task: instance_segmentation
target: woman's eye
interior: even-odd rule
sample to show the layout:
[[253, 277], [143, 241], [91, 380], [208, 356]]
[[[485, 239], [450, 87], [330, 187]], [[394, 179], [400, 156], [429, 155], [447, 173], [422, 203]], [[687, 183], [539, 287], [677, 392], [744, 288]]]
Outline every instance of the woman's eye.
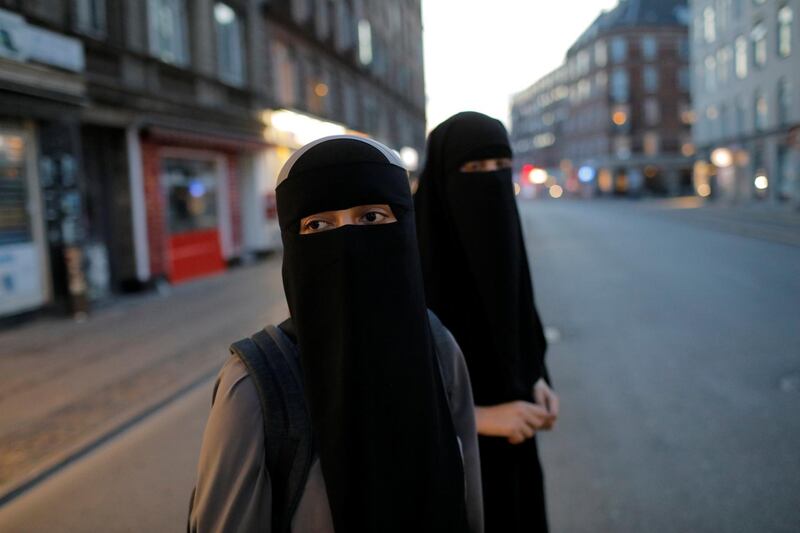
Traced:
[[304, 230], [311, 232], [319, 231], [327, 228], [331, 224], [322, 220], [317, 219], [306, 222], [304, 226]]
[[386, 219], [386, 215], [378, 211], [372, 211], [365, 213], [362, 217], [363, 220], [368, 223], [379, 223]]

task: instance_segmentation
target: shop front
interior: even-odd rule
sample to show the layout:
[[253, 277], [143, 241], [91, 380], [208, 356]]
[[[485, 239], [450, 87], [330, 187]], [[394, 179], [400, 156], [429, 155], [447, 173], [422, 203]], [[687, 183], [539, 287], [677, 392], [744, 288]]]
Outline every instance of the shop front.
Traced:
[[221, 272], [226, 264], [223, 255], [223, 233], [227, 238], [228, 232], [221, 222], [228, 219], [228, 210], [223, 193], [227, 179], [224, 169], [224, 159], [212, 153], [181, 154], [164, 152], [161, 159], [161, 184], [167, 204], [166, 244], [168, 261], [167, 270], [171, 282], [178, 282]]
[[44, 238], [40, 222], [38, 186], [35, 171], [35, 155], [30, 128], [0, 126], [0, 316], [16, 314], [37, 308], [45, 304], [49, 296], [47, 264]]
[[88, 310], [89, 297], [85, 269], [88, 261], [85, 250], [87, 228], [84, 194], [85, 185], [80, 156], [80, 110], [86, 105], [85, 62], [83, 46], [80, 40], [30, 23], [19, 15], [0, 8], [0, 117], [0, 316], [11, 315], [49, 305], [80, 317]]
[[141, 135], [141, 152], [146, 214], [147, 254], [149, 261], [149, 273], [152, 279], [165, 279], [171, 283], [179, 283], [223, 272], [229, 264], [241, 256], [242, 242], [240, 184], [243, 173], [249, 177], [255, 167], [254, 163], [263, 147], [262, 142], [247, 138], [238, 140], [222, 135], [198, 134], [160, 128], [149, 128]]

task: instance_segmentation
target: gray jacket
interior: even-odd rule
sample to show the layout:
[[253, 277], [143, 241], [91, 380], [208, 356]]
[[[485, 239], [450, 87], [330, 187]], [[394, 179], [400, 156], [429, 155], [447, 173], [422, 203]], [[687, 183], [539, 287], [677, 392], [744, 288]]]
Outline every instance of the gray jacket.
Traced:
[[[215, 387], [215, 396], [203, 438], [198, 468], [197, 485], [190, 518], [190, 529], [199, 533], [212, 532], [271, 532], [271, 481], [265, 463], [264, 437], [261, 407], [257, 393], [245, 367], [238, 357], [231, 355], [220, 372]], [[471, 533], [483, 533], [483, 515], [479, 458], [472, 393], [465, 361], [455, 339], [433, 314], [429, 313], [449, 405], [463, 457], [468, 518]], [[302, 495], [291, 525], [291, 533], [334, 533], [333, 525], [322, 471], [318, 456], [313, 463]]]

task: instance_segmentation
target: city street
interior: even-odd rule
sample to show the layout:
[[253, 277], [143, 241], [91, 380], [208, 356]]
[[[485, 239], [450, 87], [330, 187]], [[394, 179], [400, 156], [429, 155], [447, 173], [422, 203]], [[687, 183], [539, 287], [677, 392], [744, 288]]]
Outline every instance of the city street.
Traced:
[[[560, 395], [562, 415], [554, 431], [540, 436], [552, 532], [796, 532], [800, 515], [800, 246], [792, 243], [799, 230], [794, 214], [769, 223], [756, 216], [714, 212], [674, 203], [559, 201], [521, 202], [538, 306], [552, 344], [547, 356], [554, 387]], [[0, 332], [0, 467], [0, 487], [31, 479], [30, 487], [0, 507], [0, 532], [74, 531], [181, 531], [184, 525], [202, 431], [210, 404], [213, 372], [222, 364], [229, 343], [263, 323], [280, 319], [286, 312], [281, 296], [280, 255], [217, 277], [176, 287], [168, 294], [136, 297], [99, 311], [86, 323], [42, 320]]]

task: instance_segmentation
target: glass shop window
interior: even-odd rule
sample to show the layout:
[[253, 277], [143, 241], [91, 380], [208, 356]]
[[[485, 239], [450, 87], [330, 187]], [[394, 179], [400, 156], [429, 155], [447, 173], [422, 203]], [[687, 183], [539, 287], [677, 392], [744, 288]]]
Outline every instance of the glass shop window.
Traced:
[[212, 161], [167, 158], [162, 161], [163, 182], [167, 193], [168, 209], [168, 223], [169, 229], [172, 234], [215, 228], [217, 224], [217, 181], [216, 164]]

